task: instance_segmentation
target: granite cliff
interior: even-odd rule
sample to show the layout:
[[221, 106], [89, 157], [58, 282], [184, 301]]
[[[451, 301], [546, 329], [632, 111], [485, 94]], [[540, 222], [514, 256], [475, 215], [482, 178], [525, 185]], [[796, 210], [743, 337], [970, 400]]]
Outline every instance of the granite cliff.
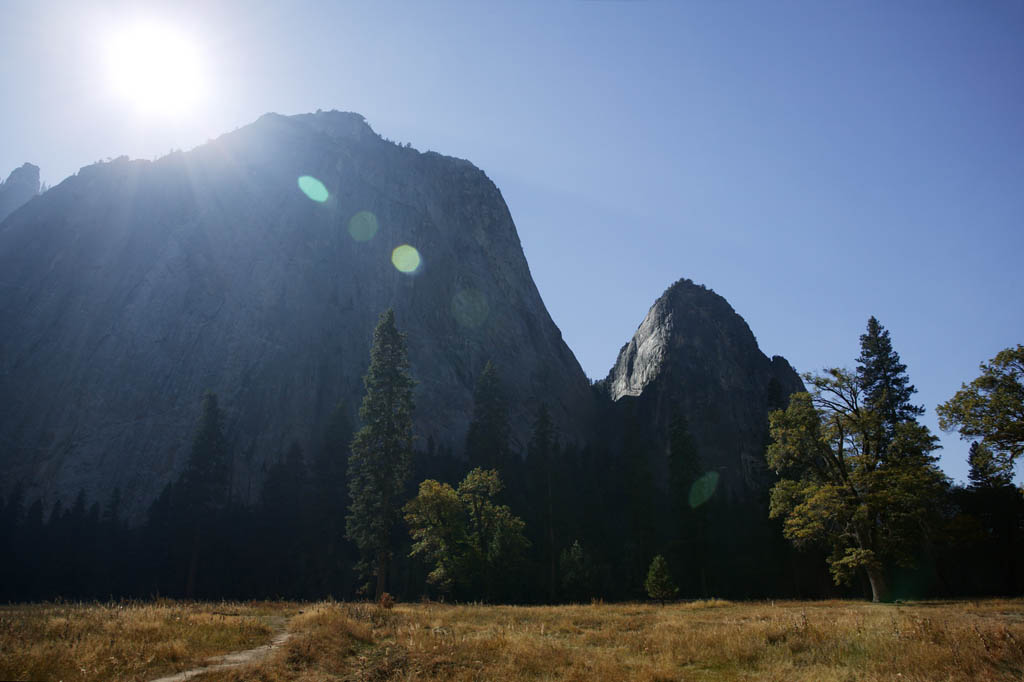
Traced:
[[12, 171], [6, 181], [0, 184], [0, 221], [4, 220], [8, 215], [26, 203], [40, 192], [40, 169], [32, 164], [26, 163]]
[[[228, 435], [237, 449], [232, 475], [237, 496], [251, 500], [267, 466], [295, 439], [309, 452], [316, 448], [334, 404], [344, 403], [355, 420], [374, 326], [380, 312], [392, 306], [408, 342], [417, 400], [416, 431], [422, 448], [428, 438], [460, 452], [471, 412], [474, 381], [488, 359], [495, 362], [508, 393], [516, 448], [523, 448], [539, 401], [546, 401], [565, 440], [582, 441], [589, 427], [592, 396], [587, 379], [547, 312], [533, 282], [509, 210], [494, 184], [470, 162], [385, 142], [356, 113], [322, 112], [289, 117], [273, 114], [186, 153], [175, 153], [153, 162], [123, 158], [86, 167], [0, 223], [0, 476], [7, 486], [23, 481], [27, 498], [70, 501], [81, 488], [90, 500], [104, 501], [116, 485], [134, 518], [184, 466], [203, 391], [216, 391], [226, 412]], [[413, 273], [400, 272], [392, 262], [393, 249], [404, 244], [414, 246], [422, 260]]]
[[786, 360], [780, 356], [766, 357], [748, 326], [723, 297], [684, 278], [668, 288], [652, 306], [631, 340], [621, 350], [602, 387], [616, 407], [617, 421], [630, 423], [629, 427], [652, 439], [652, 466], [659, 480], [665, 480], [667, 473], [668, 426], [677, 411], [685, 416], [704, 470], [719, 472], [724, 489], [731, 497], [747, 497], [750, 492], [763, 489], [766, 480], [763, 454], [767, 436], [767, 412], [785, 406], [790, 393], [805, 390], [801, 380]]

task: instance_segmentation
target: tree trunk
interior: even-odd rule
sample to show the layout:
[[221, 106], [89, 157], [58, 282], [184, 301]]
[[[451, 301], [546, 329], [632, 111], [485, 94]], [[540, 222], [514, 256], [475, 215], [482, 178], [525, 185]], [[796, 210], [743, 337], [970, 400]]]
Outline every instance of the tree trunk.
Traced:
[[200, 531], [197, 529], [194, 536], [192, 549], [190, 559], [185, 592], [185, 599], [192, 599], [194, 595], [200, 551]]
[[376, 594], [375, 599], [379, 601], [385, 592], [387, 584], [388, 562], [388, 551], [380, 551], [377, 557], [377, 577]]
[[882, 569], [875, 567], [869, 567], [866, 569], [872, 592], [872, 601], [876, 603], [888, 601], [888, 588], [885, 579], [884, 573]]

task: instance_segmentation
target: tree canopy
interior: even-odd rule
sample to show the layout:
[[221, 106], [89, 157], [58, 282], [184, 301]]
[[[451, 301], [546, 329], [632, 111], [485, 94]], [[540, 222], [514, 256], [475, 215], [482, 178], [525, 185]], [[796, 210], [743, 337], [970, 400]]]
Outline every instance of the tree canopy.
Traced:
[[515, 562], [527, 543], [523, 533], [525, 525], [507, 506], [494, 504], [494, 500], [503, 486], [497, 471], [477, 468], [471, 471], [455, 490], [448, 484], [429, 479], [420, 483], [418, 495], [405, 506], [404, 515], [414, 541], [411, 556], [421, 555], [432, 567], [427, 579], [445, 591], [464, 595], [483, 594], [486, 601], [495, 597], [494, 588], [500, 574]]
[[1005, 454], [1009, 461], [1024, 455], [1024, 345], [1018, 345], [999, 352], [993, 359], [980, 365], [981, 374], [968, 384], [963, 384], [960, 390], [950, 399], [937, 407], [940, 427], [945, 431], [959, 430], [961, 437], [969, 440], [980, 439], [983, 444], [995, 452]]
[[890, 563], [911, 565], [916, 547], [934, 509], [934, 501], [947, 484], [931, 453], [936, 449], [936, 438], [923, 426], [912, 420], [897, 423], [890, 438], [879, 428], [887, 415], [866, 404], [860, 380], [847, 370], [832, 369], [821, 375], [805, 375], [813, 392], [793, 394], [788, 409], [770, 414], [771, 443], [766, 454], [769, 465], [782, 478], [771, 491], [770, 516], [783, 519], [783, 534], [796, 545], [823, 544], [832, 551], [827, 561], [836, 584], [848, 583], [859, 570], [867, 572], [874, 602], [887, 599], [885, 568]]

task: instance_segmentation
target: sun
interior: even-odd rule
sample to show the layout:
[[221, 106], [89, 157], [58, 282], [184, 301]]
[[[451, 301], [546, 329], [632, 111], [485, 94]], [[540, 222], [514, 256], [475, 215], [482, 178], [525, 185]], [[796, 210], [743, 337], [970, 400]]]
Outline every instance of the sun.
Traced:
[[110, 33], [106, 43], [106, 55], [109, 81], [115, 95], [142, 113], [151, 115], [176, 116], [190, 112], [199, 104], [205, 89], [203, 61], [195, 41], [171, 26], [152, 22], [140, 22]]

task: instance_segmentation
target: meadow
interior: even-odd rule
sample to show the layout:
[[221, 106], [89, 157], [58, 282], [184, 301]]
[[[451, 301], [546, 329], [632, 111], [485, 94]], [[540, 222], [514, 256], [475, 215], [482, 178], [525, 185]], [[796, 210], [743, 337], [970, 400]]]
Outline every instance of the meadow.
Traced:
[[760, 680], [855, 681], [1020, 680], [1024, 674], [1024, 600], [874, 604], [859, 602], [730, 602], [714, 600], [671, 604], [601, 604], [542, 607], [400, 603], [389, 609], [366, 603], [183, 603], [166, 601], [146, 603], [12, 605], [0, 608], [0, 680], [151, 680], [172, 672], [194, 669], [213, 656], [269, 643], [274, 635], [286, 629], [292, 635], [262, 659], [239, 667], [211, 670], [190, 678], [197, 681], [430, 680]]

